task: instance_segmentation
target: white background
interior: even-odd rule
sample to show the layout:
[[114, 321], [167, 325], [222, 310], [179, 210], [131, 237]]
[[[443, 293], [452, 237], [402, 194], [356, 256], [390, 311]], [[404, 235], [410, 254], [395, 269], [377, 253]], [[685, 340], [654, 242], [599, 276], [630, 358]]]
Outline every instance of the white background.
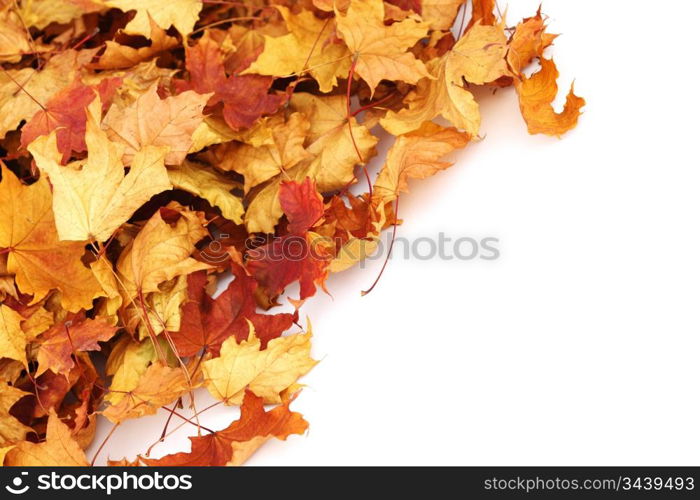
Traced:
[[[397, 464], [536, 465], [646, 465], [699, 464], [700, 272], [698, 117], [697, 25], [700, 20], [700, 3], [686, 2], [548, 0], [542, 10], [550, 16], [551, 32], [562, 33], [552, 52], [560, 70], [562, 92], [575, 76], [577, 92], [588, 102], [578, 128], [560, 139], [528, 135], [513, 90], [480, 93], [485, 140], [460, 153], [455, 166], [431, 179], [412, 184], [410, 193], [401, 198], [399, 235], [408, 238], [436, 235], [498, 237], [502, 257], [496, 261], [392, 260], [376, 290], [364, 298], [359, 293], [375, 279], [380, 261], [332, 277], [327, 284], [334, 298], [320, 294], [301, 310], [313, 320], [317, 366], [303, 381], [308, 385], [293, 406], [311, 422], [309, 434], [266, 444], [248, 463], [256, 465], [393, 465]], [[163, 419], [159, 416], [131, 422], [119, 429], [108, 445], [110, 457], [133, 456], [159, 435]], [[512, 0], [508, 5], [508, 24], [535, 13], [540, 0]], [[155, 450], [153, 456], [188, 449], [190, 426]], [[235, 417], [234, 409], [216, 409], [202, 421], [221, 429]], [[102, 421], [96, 443], [109, 431], [109, 425]]]

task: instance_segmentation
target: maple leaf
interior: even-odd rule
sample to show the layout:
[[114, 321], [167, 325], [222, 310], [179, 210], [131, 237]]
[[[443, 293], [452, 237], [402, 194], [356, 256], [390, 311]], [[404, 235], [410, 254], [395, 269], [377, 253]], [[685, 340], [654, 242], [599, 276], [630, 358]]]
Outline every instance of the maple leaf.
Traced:
[[113, 423], [119, 423], [126, 420], [154, 414], [162, 407], [175, 401], [179, 396], [192, 387], [185, 375], [182, 367], [172, 368], [158, 361], [149, 366], [140, 378], [135, 388], [124, 395], [118, 403], [109, 406], [103, 411], [103, 415]]
[[201, 95], [191, 90], [162, 100], [158, 97], [157, 84], [154, 84], [129, 107], [111, 106], [104, 119], [104, 126], [110, 139], [125, 144], [123, 161], [130, 166], [136, 154], [148, 146], [161, 146], [169, 148], [164, 162], [169, 165], [177, 165], [182, 163], [192, 144], [192, 135], [204, 118], [202, 111], [209, 97], [209, 94]]
[[13, 130], [24, 120], [30, 120], [54, 94], [75, 79], [81, 65], [89, 61], [93, 55], [74, 51], [68, 50], [52, 56], [40, 71], [30, 67], [14, 70], [5, 70], [0, 73], [0, 139], [4, 138], [9, 131]]
[[447, 74], [447, 64], [450, 58], [449, 52], [440, 58], [430, 61], [427, 67], [436, 75], [435, 79], [424, 79], [419, 82], [415, 90], [408, 95], [405, 100], [407, 107], [398, 111], [389, 111], [385, 117], [380, 120], [382, 127], [394, 135], [400, 135], [416, 130], [424, 123], [437, 117], [442, 116], [458, 128], [462, 129], [471, 136], [478, 135], [481, 119], [478, 105], [472, 93], [465, 89], [460, 79], [456, 81]]
[[384, 26], [384, 3], [380, 0], [353, 0], [344, 16], [336, 8], [336, 18], [338, 34], [345, 42], [355, 58], [356, 64], [355, 72], [366, 81], [372, 93], [382, 79], [399, 80], [409, 83], [415, 83], [422, 78], [431, 76], [423, 63], [407, 50], [428, 34], [428, 24], [409, 19], [394, 23], [389, 26]]
[[114, 336], [118, 328], [107, 323], [103, 320], [86, 318], [82, 315], [70, 315], [64, 323], [58, 323], [38, 338], [40, 343], [37, 355], [37, 359], [39, 364], [36, 375], [41, 375], [49, 369], [56, 374], [67, 374], [75, 365], [73, 355], [79, 352], [100, 350], [99, 342], [105, 342]]
[[241, 417], [224, 429], [204, 436], [190, 437], [191, 451], [168, 455], [159, 459], [139, 458], [146, 464], [152, 466], [213, 466], [240, 465], [256, 451], [266, 441], [274, 437], [285, 441], [291, 434], [303, 434], [309, 426], [300, 414], [289, 410], [291, 398], [269, 411], [265, 412], [263, 398], [255, 396], [252, 391], [246, 391], [241, 408]]
[[244, 143], [227, 145], [221, 153], [224, 158], [218, 166], [225, 170], [231, 169], [244, 176], [244, 189], [246, 193], [252, 188], [290, 169], [302, 161], [312, 156], [303, 146], [310, 126], [308, 119], [302, 113], [293, 113], [285, 120], [281, 117], [276, 117], [267, 124], [269, 130], [260, 129], [260, 134], [270, 134], [270, 139], [266, 143], [256, 146]]
[[[347, 118], [345, 97], [341, 96], [317, 96], [301, 92], [295, 94], [290, 101], [290, 108], [306, 114], [311, 125], [309, 129], [309, 144], [305, 150], [314, 157], [309, 165], [307, 174], [312, 174], [320, 192], [326, 192], [342, 189], [354, 180], [354, 168], [359, 162], [360, 155], [366, 164], [375, 154], [375, 147], [379, 140], [366, 126], [359, 124], [354, 117]], [[352, 135], [348, 128], [352, 127]]]
[[85, 252], [83, 244], [78, 242], [59, 242], [51, 206], [52, 198], [47, 180], [43, 177], [30, 186], [23, 185], [17, 177], [0, 162], [2, 177], [0, 184], [0, 199], [4, 200], [0, 205], [0, 248], [8, 249], [7, 271], [15, 274], [16, 283], [21, 292], [35, 296], [31, 303], [36, 303], [45, 297], [49, 291], [56, 289], [61, 292], [61, 304], [70, 311], [76, 311], [82, 308], [91, 308], [93, 298], [104, 295], [102, 289], [92, 273], [82, 264], [81, 257]]
[[109, 40], [105, 42], [105, 50], [101, 55], [98, 62], [92, 65], [92, 67], [108, 70], [122, 68], [129, 68], [160, 54], [178, 45], [178, 39], [167, 35], [165, 30], [160, 27], [150, 18], [150, 34], [146, 35], [150, 43], [148, 46], [135, 48], [128, 45]]
[[15, 63], [19, 62], [24, 54], [30, 52], [32, 48], [27, 38], [26, 31], [22, 23], [22, 19], [12, 7], [12, 4], [8, 3], [0, 6], [0, 62], [6, 62]]
[[10, 409], [22, 398], [29, 394], [4, 382], [0, 382], [0, 448], [3, 448], [10, 444], [17, 442], [21, 442], [25, 437], [27, 433], [33, 431], [31, 428], [23, 424], [10, 414]]
[[316, 17], [311, 11], [303, 10], [296, 15], [284, 6], [275, 6], [285, 20], [289, 33], [277, 37], [265, 35], [265, 49], [258, 57], [242, 74], [255, 74], [281, 77], [300, 74], [308, 70], [311, 75], [318, 83], [320, 92], [330, 92], [337, 84], [337, 78], [348, 74], [351, 63], [351, 54], [343, 43], [332, 43], [330, 39], [335, 26], [332, 20], [323, 20]]
[[534, 58], [542, 56], [545, 49], [553, 43], [557, 35], [551, 34], [545, 32], [546, 26], [539, 9], [535, 16], [523, 20], [517, 25], [509, 43], [507, 58], [507, 62], [512, 72], [518, 77], [522, 69], [528, 65]]
[[454, 25], [456, 17], [460, 8], [465, 2], [462, 0], [421, 0], [421, 10], [415, 12], [419, 13], [424, 21], [430, 24], [431, 29], [436, 30], [448, 30]]
[[202, 363], [202, 369], [205, 379], [204, 384], [213, 396], [228, 405], [239, 404], [243, 401], [246, 388], [263, 399], [265, 403], [282, 403], [281, 393], [297, 382], [298, 378], [309, 372], [317, 362], [310, 357], [311, 335], [310, 324], [305, 334], [299, 333], [271, 340], [265, 349], [261, 351], [261, 343], [255, 332], [253, 325], [249, 322], [249, 337], [239, 344], [233, 336], [223, 342], [220, 356]]
[[164, 30], [168, 29], [171, 25], [175, 27], [181, 35], [185, 36], [191, 33], [198, 18], [203, 5], [202, 0], [109, 0], [105, 2], [108, 6], [117, 8], [125, 12], [132, 10], [136, 10], [136, 15], [127, 25], [124, 29], [125, 33], [148, 36], [151, 34], [151, 20]]
[[283, 182], [280, 187], [279, 196], [280, 205], [288, 217], [291, 234], [275, 239], [271, 243], [251, 250], [248, 254], [247, 267], [270, 298], [277, 296], [290, 284], [296, 281], [300, 282], [300, 301], [315, 294], [317, 284], [322, 286], [327, 276], [328, 256], [326, 246], [330, 243], [314, 233], [307, 232], [310, 227], [323, 216], [323, 203], [316, 190], [315, 183], [308, 177], [302, 182]]
[[508, 47], [503, 25], [488, 26], [477, 24], [467, 30], [452, 48], [447, 57], [445, 71], [445, 75], [448, 80], [455, 83], [460, 82], [462, 77], [468, 82], [476, 84], [482, 84], [494, 81], [508, 73], [505, 58]]
[[117, 266], [123, 290], [131, 299], [138, 293], [146, 293], [158, 291], [158, 285], [175, 277], [212, 267], [205, 263], [197, 261], [190, 257], [196, 243], [208, 234], [197, 214], [187, 211], [182, 212], [176, 223], [172, 226], [164, 221], [159, 210], [149, 220], [133, 241], [120, 255]]
[[107, 103], [121, 83], [121, 78], [109, 78], [101, 81], [94, 90], [77, 80], [57, 93], [46, 103], [45, 108], [37, 112], [33, 117], [22, 129], [21, 145], [25, 148], [38, 137], [55, 132], [57, 149], [62, 153], [61, 163], [66, 164], [70, 158], [72, 152], [80, 153], [86, 151], [86, 108], [95, 98], [95, 89], [102, 101]]
[[414, 178], [423, 179], [449, 167], [453, 163], [441, 161], [442, 157], [455, 150], [465, 147], [470, 139], [469, 135], [460, 132], [453, 128], [445, 128], [431, 122], [426, 122], [419, 130], [399, 137], [388, 153], [386, 162], [375, 181], [374, 194], [384, 202], [390, 201], [398, 197], [400, 193], [408, 191], [408, 178]]
[[580, 109], [586, 104], [584, 99], [575, 95], [572, 84], [563, 109], [560, 113], [555, 112], [552, 106], [552, 102], [556, 97], [558, 90], [556, 81], [559, 74], [555, 64], [551, 59], [540, 58], [541, 69], [529, 78], [522, 80], [516, 80], [515, 85], [519, 97], [521, 112], [527, 124], [529, 133], [534, 134], [540, 133], [558, 136], [575, 127], [581, 113]]
[[21, 323], [24, 319], [20, 314], [4, 304], [0, 304], [0, 352], [2, 357], [17, 360], [27, 366], [26, 350], [27, 340], [24, 332], [21, 327]]
[[258, 283], [249, 276], [240, 265], [232, 263], [232, 271], [235, 277], [224, 292], [215, 299], [206, 293], [206, 272], [192, 273], [188, 278], [188, 299], [182, 309], [183, 320], [179, 331], [170, 334], [179, 356], [192, 356], [203, 350], [218, 356], [222, 342], [231, 336], [240, 341], [246, 340], [249, 333], [247, 320], [253, 324], [264, 349], [270, 339], [279, 337], [282, 332], [290, 328], [296, 317], [291, 314], [266, 315], [257, 313], [254, 293]]
[[195, 46], [186, 48], [186, 67], [190, 74], [190, 80], [189, 84], [197, 93], [204, 94], [214, 93], [209, 102], [210, 107], [218, 103], [223, 103], [223, 116], [227, 124], [234, 129], [246, 128], [252, 126], [255, 121], [264, 115], [274, 113], [283, 102], [285, 97], [268, 93], [272, 82], [272, 77], [256, 75], [234, 75], [227, 77], [218, 43], [206, 33]]
[[89, 465], [83, 451], [78, 444], [72, 437], [70, 429], [60, 420], [55, 411], [50, 409], [45, 441], [38, 443], [23, 441], [15, 444], [13, 449], [8, 452], [5, 458], [5, 466], [13, 466], [31, 467], [38, 466], [85, 466]]
[[244, 213], [243, 201], [230, 191], [240, 184], [226, 177], [216, 170], [185, 160], [181, 165], [168, 168], [168, 175], [174, 187], [187, 191], [207, 200], [211, 205], [219, 208], [224, 217], [238, 224], [242, 223], [242, 217]]
[[480, 23], [485, 26], [490, 26], [495, 24], [497, 20], [494, 11], [496, 7], [496, 0], [472, 0], [472, 14], [466, 29], [468, 30], [477, 23]]
[[89, 153], [88, 160], [61, 167], [56, 132], [39, 138], [28, 147], [39, 169], [47, 173], [54, 189], [53, 206], [59, 238], [63, 240], [82, 241], [106, 241], [115, 230], [129, 219], [137, 209], [154, 195], [172, 187], [164, 164], [167, 148], [147, 146], [134, 156], [129, 173], [125, 175], [122, 161], [123, 145], [111, 142], [100, 127], [101, 107], [99, 98], [95, 98], [87, 110], [87, 125], [85, 139]]
[[[139, 342], [128, 336], [123, 336], [113, 347], [107, 360], [106, 371], [107, 375], [113, 377], [110, 386], [111, 391], [105, 396], [105, 400], [112, 404], [116, 404], [123, 399], [125, 395], [136, 388], [151, 363], [158, 359], [154, 343], [149, 339]], [[165, 342], [162, 338], [158, 337], [158, 342]]]

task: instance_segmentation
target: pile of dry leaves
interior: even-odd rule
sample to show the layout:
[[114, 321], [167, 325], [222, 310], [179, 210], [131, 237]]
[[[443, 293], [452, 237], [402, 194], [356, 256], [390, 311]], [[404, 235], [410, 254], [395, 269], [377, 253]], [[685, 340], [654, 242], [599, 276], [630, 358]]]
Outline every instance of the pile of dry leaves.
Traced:
[[[310, 326], [300, 326], [298, 308], [322, 286], [329, 273], [347, 269], [376, 248], [380, 231], [397, 224], [398, 201], [410, 178], [425, 178], [451, 165], [441, 158], [478, 138], [480, 118], [472, 87], [515, 87], [529, 132], [559, 135], [575, 126], [584, 100], [569, 92], [563, 112], [555, 112], [557, 68], [542, 52], [554, 41], [540, 13], [507, 28], [492, 0], [474, 0], [460, 26], [462, 0], [0, 0], [0, 415], [0, 461], [7, 465], [88, 465], [92, 459], [83, 452], [93, 439], [98, 418], [115, 425], [165, 409], [172, 414], [168, 424], [192, 426], [191, 450], [153, 460], [144, 454], [111, 464], [184, 465], [241, 464], [266, 440], [305, 432], [307, 422], [290, 408], [301, 377], [312, 369]], [[206, 408], [195, 408], [192, 392], [202, 386], [224, 405], [240, 406], [240, 415], [224, 430], [206, 428]], [[376, 153], [382, 128], [392, 144], [379, 173], [370, 176], [365, 165]], [[212, 295], [223, 272], [235, 277], [218, 297]], [[287, 287], [298, 282], [298, 297], [279, 299]], [[527, 78], [523, 68], [539, 60], [539, 70]], [[366, 194], [352, 195], [349, 187], [366, 185]]]

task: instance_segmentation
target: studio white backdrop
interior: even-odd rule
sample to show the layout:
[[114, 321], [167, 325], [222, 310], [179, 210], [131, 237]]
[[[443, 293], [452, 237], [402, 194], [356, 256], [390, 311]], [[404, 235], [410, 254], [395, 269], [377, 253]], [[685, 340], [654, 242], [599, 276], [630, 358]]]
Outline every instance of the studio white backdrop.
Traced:
[[[698, 465], [700, 444], [700, 362], [700, 267], [698, 125], [698, 66], [694, 52], [700, 7], [697, 2], [547, 0], [542, 9], [550, 18], [550, 32], [561, 33], [551, 53], [559, 66], [562, 97], [574, 77], [577, 93], [588, 101], [578, 128], [559, 139], [528, 135], [512, 89], [480, 93], [484, 138], [455, 157], [456, 165], [433, 178], [412, 184], [410, 193], [401, 197], [399, 236], [407, 239], [447, 237], [498, 238], [499, 259], [448, 260], [392, 258], [376, 290], [362, 298], [359, 292], [372, 283], [382, 265], [379, 260], [330, 278], [327, 286], [333, 297], [320, 294], [301, 309], [314, 323], [314, 356], [322, 362], [303, 380], [307, 386], [292, 406], [311, 422], [309, 434], [267, 443], [248, 463], [258, 465]], [[110, 458], [132, 457], [161, 434], [163, 414], [122, 425], [108, 444]], [[153, 449], [153, 457], [189, 449], [190, 425]], [[509, 25], [535, 12], [540, 0], [514, 0], [507, 4]], [[235, 417], [234, 409], [218, 408], [202, 417], [208, 427], [223, 428]], [[110, 431], [109, 423], [101, 421], [96, 443]]]

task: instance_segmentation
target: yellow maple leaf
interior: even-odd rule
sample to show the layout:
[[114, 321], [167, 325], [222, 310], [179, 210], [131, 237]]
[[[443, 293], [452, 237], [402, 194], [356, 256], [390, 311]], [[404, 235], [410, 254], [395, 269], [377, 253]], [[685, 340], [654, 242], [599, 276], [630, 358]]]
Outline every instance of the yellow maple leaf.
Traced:
[[178, 44], [178, 39], [167, 35], [165, 30], [161, 28], [150, 18], [150, 34], [146, 36], [150, 41], [150, 45], [136, 48], [109, 40], [105, 42], [105, 49], [98, 61], [93, 67], [106, 70], [122, 68], [130, 68], [159, 54], [174, 47]]
[[154, 195], [172, 188], [164, 164], [167, 147], [146, 146], [135, 154], [128, 174], [124, 175], [124, 167], [122, 160], [124, 146], [110, 141], [105, 132], [100, 129], [101, 105], [98, 95], [87, 108], [87, 125], [85, 138], [88, 151], [87, 162], [78, 161], [65, 166], [61, 165], [62, 154], [57, 150], [55, 130], [48, 136], [39, 137], [28, 147], [41, 171], [47, 173], [53, 186], [53, 206], [59, 238], [63, 240], [80, 241], [106, 241], [116, 229], [128, 220], [136, 210]]
[[27, 366], [26, 349], [27, 340], [24, 332], [21, 327], [21, 323], [24, 319], [20, 314], [4, 304], [0, 304], [0, 356], [6, 358], [17, 360]]
[[157, 360], [148, 367], [139, 380], [135, 388], [124, 395], [118, 403], [109, 406], [103, 411], [103, 415], [113, 423], [119, 423], [125, 420], [154, 414], [162, 407], [175, 401], [181, 395], [192, 388], [186, 377], [182, 367], [172, 368]]
[[12, 466], [32, 467], [37, 466], [89, 466], [84, 452], [73, 437], [68, 426], [61, 421], [54, 410], [50, 408], [45, 441], [38, 443], [23, 441], [15, 445], [13, 449], [8, 452], [5, 458], [5, 465]]
[[350, 53], [345, 45], [336, 43], [325, 43], [336, 27], [332, 19], [323, 20], [316, 17], [313, 12], [306, 10], [294, 14], [286, 7], [276, 6], [286, 22], [289, 33], [276, 37], [265, 35], [264, 50], [253, 63], [243, 74], [251, 73], [281, 77], [300, 74], [307, 70], [318, 83], [321, 92], [330, 92], [337, 83], [338, 77], [347, 75], [351, 64]]
[[[354, 117], [350, 117], [350, 126], [348, 122], [345, 98], [341, 96], [316, 96], [306, 93], [295, 93], [290, 102], [291, 107], [305, 113], [311, 124], [309, 135], [307, 150], [313, 157], [308, 171], [313, 172], [318, 191], [325, 192], [342, 189], [354, 180], [354, 167], [360, 162], [358, 151], [365, 163], [375, 154], [375, 147], [379, 140], [368, 128], [358, 123]], [[352, 135], [348, 128], [352, 126]]]
[[461, 76], [469, 83], [482, 84], [494, 81], [508, 73], [505, 57], [508, 47], [503, 24], [492, 26], [486, 26], [479, 24], [475, 24], [462, 36], [448, 53], [446, 57], [445, 75], [449, 82], [461, 83]]
[[234, 337], [230, 337], [222, 344], [220, 357], [205, 361], [202, 365], [206, 386], [212, 395], [227, 404], [240, 404], [243, 400], [246, 388], [269, 403], [282, 403], [280, 394], [313, 368], [317, 362], [310, 357], [311, 339], [312, 333], [309, 325], [307, 333], [300, 333], [278, 338], [270, 341], [264, 350], [260, 350], [261, 344], [255, 333], [253, 326], [249, 321], [249, 338], [239, 344]]
[[105, 2], [108, 6], [117, 8], [125, 12], [132, 10], [136, 10], [136, 15], [123, 30], [129, 34], [149, 36], [151, 31], [150, 19], [166, 31], [171, 25], [175, 27], [181, 35], [186, 36], [191, 33], [202, 9], [204, 3], [200, 0], [109, 0]]
[[[290, 169], [311, 156], [305, 149], [303, 145], [310, 125], [308, 119], [301, 113], [292, 113], [286, 121], [281, 115], [275, 116], [273, 120], [267, 122], [271, 135], [271, 143], [258, 146], [254, 146], [250, 144], [232, 144], [226, 147], [224, 161], [218, 164], [219, 168], [226, 170], [233, 170], [242, 175], [245, 181], [244, 189], [246, 193], [252, 188]], [[264, 129], [260, 129], [260, 133], [265, 133]]]
[[443, 117], [459, 128], [464, 130], [471, 136], [479, 135], [480, 119], [479, 107], [471, 92], [465, 89], [461, 81], [456, 81], [449, 78], [446, 73], [446, 67], [449, 53], [440, 58], [428, 62], [428, 68], [436, 74], [436, 79], [424, 79], [419, 82], [415, 90], [408, 94], [405, 101], [409, 106], [396, 112], [390, 111], [379, 121], [383, 128], [395, 135], [405, 134], [420, 128], [422, 124], [439, 116]]
[[394, 199], [402, 192], [408, 192], [408, 178], [423, 179], [449, 167], [453, 163], [440, 160], [443, 156], [455, 150], [466, 146], [470, 138], [468, 134], [460, 132], [454, 128], [446, 128], [427, 121], [421, 128], [411, 133], [399, 137], [388, 152], [386, 162], [382, 169], [379, 173], [374, 186], [374, 196], [385, 203]]
[[117, 269], [120, 280], [120, 285], [128, 300], [132, 299], [139, 293], [144, 294], [157, 291], [160, 284], [175, 277], [211, 267], [190, 257], [196, 243], [208, 234], [203, 225], [203, 221], [197, 213], [183, 210], [179, 219], [172, 225], [165, 222], [158, 211], [151, 217], [132, 242], [123, 250], [117, 262]]
[[238, 182], [232, 180], [214, 169], [185, 160], [181, 165], [168, 168], [168, 174], [173, 185], [177, 188], [194, 194], [208, 201], [211, 205], [219, 208], [223, 216], [237, 224], [241, 224], [244, 211], [242, 200], [237, 196], [231, 193], [232, 189], [239, 186]]
[[407, 50], [428, 34], [429, 24], [409, 19], [384, 26], [384, 5], [382, 0], [353, 0], [344, 15], [335, 7], [338, 34], [346, 43], [356, 61], [355, 71], [368, 85], [372, 93], [382, 79], [404, 81], [408, 83], [415, 83], [422, 78], [430, 76], [425, 65]]
[[[10, 414], [10, 410], [17, 401], [27, 395], [28, 393], [4, 383], [0, 383], [0, 447], [5, 447], [12, 443], [23, 440], [28, 432], [33, 430], [20, 422]], [[0, 465], [2, 465], [2, 460], [0, 460]]]
[[81, 258], [85, 252], [84, 243], [59, 241], [51, 205], [53, 201], [47, 179], [43, 177], [30, 186], [23, 185], [15, 175], [0, 162], [2, 177], [0, 184], [0, 199], [4, 200], [0, 205], [0, 248], [8, 248], [7, 271], [14, 273], [18, 289], [24, 293], [34, 295], [32, 305], [44, 298], [49, 291], [56, 289], [61, 292], [61, 304], [70, 311], [76, 311], [82, 308], [90, 308], [95, 297], [104, 295], [102, 289], [92, 273], [81, 263]]
[[157, 93], [158, 84], [153, 84], [150, 88], [128, 107], [123, 108], [114, 104], [106, 114], [103, 125], [106, 129], [108, 137], [113, 141], [123, 143], [125, 147], [123, 157], [125, 164], [130, 165], [136, 153], [147, 146], [165, 146], [170, 148], [164, 160], [167, 165], [178, 165], [183, 161], [192, 144], [192, 135], [204, 118], [202, 112], [211, 94], [199, 94], [193, 91], [188, 91], [161, 100]]
[[421, 16], [425, 22], [430, 24], [431, 29], [436, 30], [448, 30], [453, 26], [460, 7], [465, 4], [465, 0], [422, 0], [421, 5]]

